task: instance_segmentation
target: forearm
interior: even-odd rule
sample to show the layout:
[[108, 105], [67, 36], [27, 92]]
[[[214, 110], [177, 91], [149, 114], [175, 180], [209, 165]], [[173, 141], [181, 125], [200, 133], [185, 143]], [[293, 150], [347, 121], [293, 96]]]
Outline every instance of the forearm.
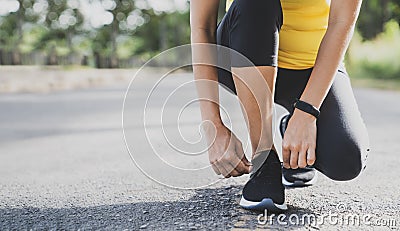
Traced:
[[[221, 125], [222, 121], [220, 116], [219, 103], [218, 80], [217, 68], [212, 65], [216, 65], [216, 53], [215, 46], [211, 45], [216, 43], [215, 40], [215, 33], [209, 30], [201, 28], [192, 28], [192, 38], [193, 64], [194, 77], [196, 82], [196, 86], [200, 103], [200, 108], [203, 121], [211, 121], [215, 125]], [[209, 46], [204, 44], [211, 44]]]
[[332, 0], [328, 26], [327, 31], [320, 45], [315, 65], [307, 85], [301, 97], [302, 100], [311, 104], [318, 108], [321, 106], [331, 87], [339, 65], [342, 61], [352, 36], [356, 21], [358, 17], [362, 0]]
[[[330, 89], [339, 64], [342, 60], [351, 36], [352, 27], [344, 24], [340, 25], [338, 24], [329, 28], [321, 44], [316, 63], [305, 89], [300, 99], [313, 105], [319, 109]], [[286, 130], [283, 145], [283, 159], [285, 168], [292, 168], [303, 167], [314, 164], [316, 159], [316, 152], [315, 154], [317, 134], [316, 118], [310, 114], [299, 110], [295, 110]]]
[[311, 104], [320, 109], [320, 107], [331, 87], [339, 65], [342, 61], [349, 44], [349, 42], [352, 36], [353, 26], [342, 24], [338, 24], [330, 27], [327, 31], [321, 43], [315, 65], [306, 87], [301, 97], [302, 100]]

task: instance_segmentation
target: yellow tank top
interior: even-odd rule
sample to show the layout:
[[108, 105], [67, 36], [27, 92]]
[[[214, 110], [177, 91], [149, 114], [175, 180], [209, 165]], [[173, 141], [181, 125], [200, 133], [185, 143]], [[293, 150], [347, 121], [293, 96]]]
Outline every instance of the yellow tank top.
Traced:
[[[280, 33], [278, 60], [278, 66], [282, 68], [293, 69], [306, 69], [314, 66], [320, 44], [328, 26], [328, 22], [330, 6], [330, 0], [281, 0], [281, 2], [283, 13], [283, 24]], [[229, 8], [233, 1], [234, 0], [227, 0], [227, 10]]]

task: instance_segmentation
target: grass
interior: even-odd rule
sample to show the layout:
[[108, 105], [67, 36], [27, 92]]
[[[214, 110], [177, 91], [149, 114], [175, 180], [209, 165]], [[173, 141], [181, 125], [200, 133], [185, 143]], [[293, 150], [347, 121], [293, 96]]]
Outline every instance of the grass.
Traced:
[[400, 91], [400, 80], [384, 80], [380, 79], [364, 78], [351, 78], [352, 85], [355, 87], [359, 87], [372, 88], [386, 90], [391, 90]]
[[400, 90], [400, 29], [398, 23], [393, 21], [391, 21], [386, 24], [384, 32], [377, 36], [374, 40], [366, 41], [362, 41], [361, 37], [356, 33], [353, 39], [346, 57], [347, 65], [347, 69], [352, 79], [353, 84], [356, 86], [395, 90]]

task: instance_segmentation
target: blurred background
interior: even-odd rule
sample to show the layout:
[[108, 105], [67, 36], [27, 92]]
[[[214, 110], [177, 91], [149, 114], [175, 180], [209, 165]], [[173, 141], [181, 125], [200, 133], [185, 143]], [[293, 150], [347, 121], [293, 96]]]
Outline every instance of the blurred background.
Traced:
[[[185, 0], [56, 0], [52, 1], [44, 0], [0, 0], [0, 65], [39, 65], [73, 67], [110, 68], [130, 68], [140, 66], [150, 58], [162, 51], [180, 45], [190, 43], [189, 6], [189, 1]], [[398, 88], [400, 80], [400, 32], [399, 28], [400, 12], [400, 0], [368, 0], [363, 3], [361, 14], [358, 21], [356, 33], [346, 58], [347, 65], [355, 84], [370, 85], [386, 88]], [[225, 2], [221, 0], [220, 18], [224, 15]]]
[[[238, 209], [235, 201], [239, 200], [241, 188], [248, 176], [222, 181], [208, 169], [208, 176], [200, 175], [180, 178], [151, 161], [144, 159], [151, 171], [146, 173], [133, 165], [122, 136], [121, 121], [122, 103], [126, 102], [124, 110], [124, 126], [132, 153], [150, 157], [152, 145], [163, 154], [159, 159], [168, 160], [180, 167], [193, 169], [208, 161], [207, 155], [193, 156], [195, 161], [183, 161], [182, 155], [171, 147], [194, 148], [193, 142], [202, 141], [199, 127], [201, 119], [198, 104], [186, 104], [193, 97], [197, 97], [192, 73], [178, 71], [170, 73], [162, 62], [152, 62], [140, 79], [136, 77], [125, 102], [125, 92], [136, 70], [152, 57], [169, 48], [190, 43], [189, 0], [0, 0], [0, 230], [49, 230], [116, 229], [187, 230], [204, 229], [225, 230], [235, 227], [249, 227], [253, 230], [257, 227], [255, 215]], [[400, 0], [364, 0], [355, 35], [346, 56], [347, 67], [352, 80], [357, 101], [370, 133], [372, 150], [369, 165], [362, 177], [349, 183], [334, 183], [321, 175], [318, 185], [298, 191], [287, 190], [287, 197], [293, 213], [302, 214], [307, 213], [326, 214], [340, 203], [347, 203], [351, 211], [361, 215], [368, 211], [375, 217], [387, 217], [400, 221], [400, 183], [397, 178], [400, 161], [396, 150], [400, 150], [398, 137], [400, 112], [400, 91], [377, 90], [372, 88], [400, 90]], [[221, 89], [221, 102], [234, 131], [243, 143], [248, 140], [245, 124], [237, 98]], [[161, 178], [171, 185], [219, 181], [214, 185], [198, 191], [173, 190], [152, 180], [148, 177]], [[179, 54], [165, 58], [172, 63], [184, 58]], [[225, 1], [221, 0], [218, 18], [224, 17]], [[163, 78], [162, 84], [154, 83], [167, 73], [178, 78]], [[348, 230], [348, 226], [323, 226], [331, 229]], [[354, 226], [356, 230], [376, 230], [368, 226]], [[166, 139], [163, 128], [179, 133], [174, 133]], [[174, 144], [166, 149], [165, 140]], [[279, 109], [276, 120], [285, 112]], [[149, 118], [134, 119], [145, 114]], [[177, 120], [176, 112], [182, 112]]]
[[190, 35], [188, 5], [187, 0], [135, 0], [56, 0], [52, 1], [44, 0], [0, 0], [0, 65], [61, 65], [88, 66], [98, 68], [119, 68], [137, 66], [161, 51], [174, 46], [190, 42]]
[[[187, 0], [58, 0], [51, 1], [44, 0], [0, 0], [0, 65], [42, 65], [83, 66], [97, 68], [130, 68], [139, 66], [159, 52], [175, 46], [190, 43], [189, 4]], [[368, 0], [364, 1], [355, 36], [347, 56], [348, 68], [354, 78], [362, 78], [395, 81], [400, 79], [400, 32], [399, 28], [400, 10], [400, 0]], [[222, 17], [225, 9], [225, 2], [221, 0], [220, 17]]]

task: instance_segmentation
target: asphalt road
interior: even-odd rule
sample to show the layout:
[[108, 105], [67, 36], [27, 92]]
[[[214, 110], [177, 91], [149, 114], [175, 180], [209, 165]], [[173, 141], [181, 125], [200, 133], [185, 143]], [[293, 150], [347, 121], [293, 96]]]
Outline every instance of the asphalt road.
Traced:
[[[124, 123], [128, 147], [141, 170], [133, 162], [125, 144], [121, 126], [122, 106], [126, 85], [116, 87], [42, 94], [1, 94], [0, 99], [0, 230], [85, 230], [102, 229], [106, 230], [125, 229], [131, 230], [144, 229], [180, 230], [197, 229], [276, 229], [307, 230], [311, 229], [356, 230], [387, 230], [400, 228], [400, 182], [399, 178], [400, 124], [400, 93], [356, 88], [355, 93], [362, 113], [370, 133], [372, 151], [369, 157], [368, 167], [360, 177], [350, 182], [333, 182], [320, 174], [318, 184], [312, 187], [286, 190], [289, 209], [281, 224], [275, 216], [270, 224], [258, 224], [258, 214], [240, 209], [237, 204], [240, 197], [241, 186], [247, 181], [247, 176], [234, 179], [222, 180], [215, 176], [207, 166], [207, 155], [200, 154], [204, 144], [198, 128], [200, 119], [196, 103], [187, 105], [188, 99], [196, 96], [193, 85], [182, 86], [176, 94], [169, 95], [176, 87], [191, 79], [189, 75], [179, 74], [157, 87], [153, 94], [149, 95], [155, 79], [137, 81], [127, 101]], [[242, 140], [246, 140], [245, 128], [236, 98], [222, 92], [223, 104], [227, 111], [224, 118]], [[360, 219], [360, 224], [326, 220], [319, 223], [291, 223], [288, 216], [312, 215], [319, 218], [335, 212], [339, 216], [351, 215]], [[148, 95], [149, 104], [143, 107]], [[366, 215], [371, 216], [368, 221], [363, 220]], [[188, 190], [176, 188], [198, 188]], [[282, 113], [278, 109], [277, 116]]]

